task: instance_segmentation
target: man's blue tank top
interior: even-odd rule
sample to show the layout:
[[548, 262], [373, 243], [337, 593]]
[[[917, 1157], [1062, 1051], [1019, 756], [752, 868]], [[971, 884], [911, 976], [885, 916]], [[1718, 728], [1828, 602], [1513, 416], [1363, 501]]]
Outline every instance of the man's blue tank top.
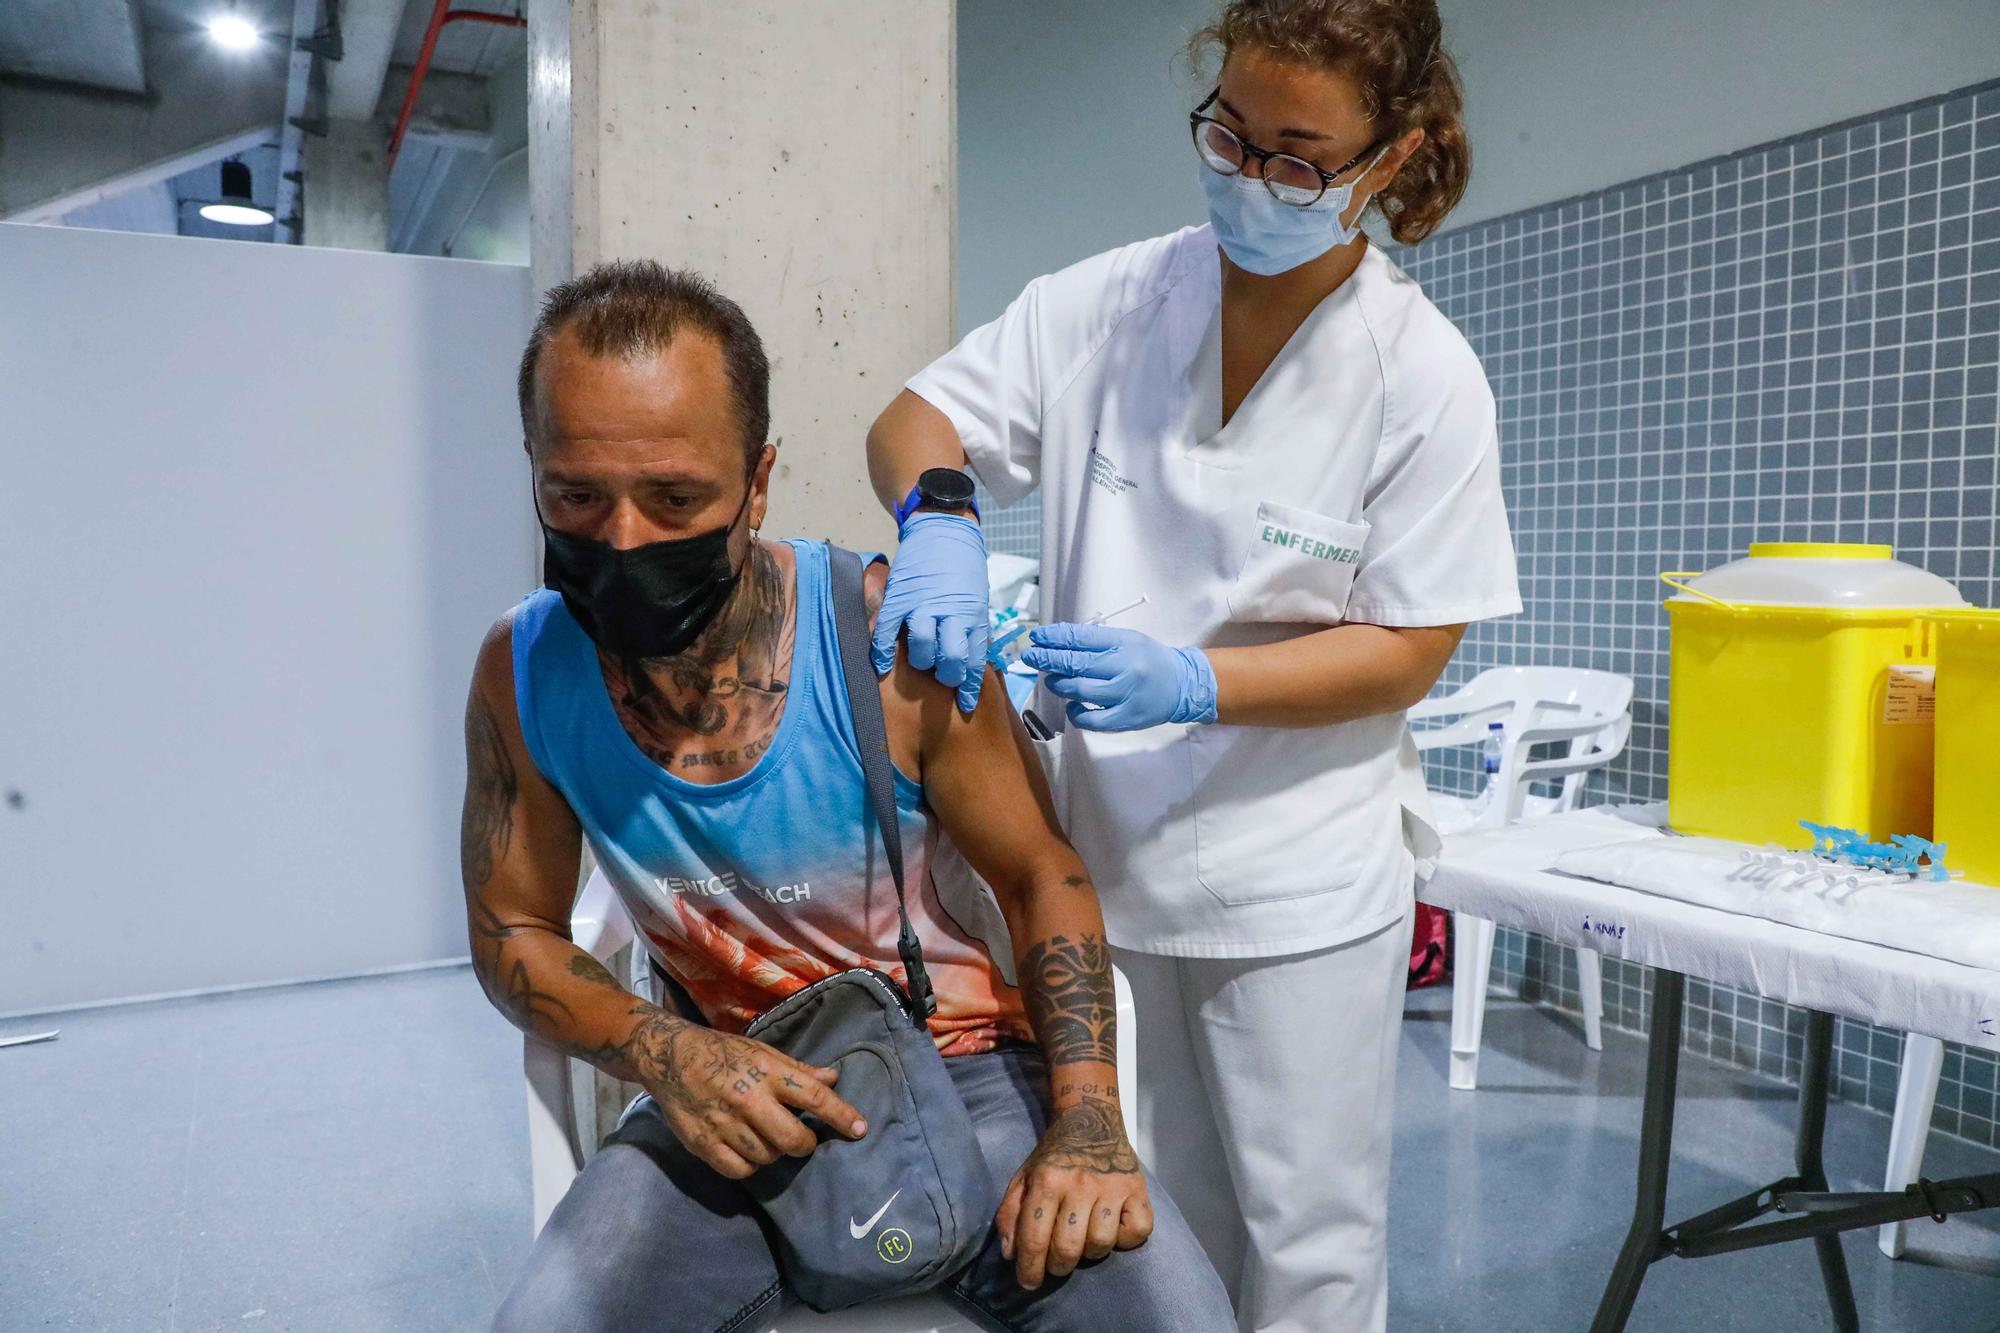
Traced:
[[[894, 887], [869, 805], [838, 649], [826, 546], [795, 539], [797, 630], [782, 714], [768, 748], [743, 775], [719, 783], [692, 783], [662, 768], [628, 736], [612, 703], [594, 645], [553, 590], [526, 597], [511, 619], [515, 694], [522, 732], [532, 761], [572, 808], [598, 861], [660, 964], [684, 987], [713, 1025], [735, 1031], [789, 994], [845, 968], [867, 966], [904, 979], [895, 944], [898, 928]], [[961, 929], [939, 902], [929, 869], [937, 848], [922, 788], [899, 771], [894, 774], [913, 920], [940, 1003], [931, 1028], [947, 1055], [985, 1051], [1002, 1037], [1031, 1038], [1018, 990], [1007, 984], [984, 943]]]

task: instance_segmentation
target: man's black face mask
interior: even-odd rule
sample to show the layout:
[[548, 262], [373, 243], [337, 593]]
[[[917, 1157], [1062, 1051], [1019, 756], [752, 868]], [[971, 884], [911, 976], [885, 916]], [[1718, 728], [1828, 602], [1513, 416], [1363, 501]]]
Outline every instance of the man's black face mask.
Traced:
[[621, 550], [600, 541], [558, 531], [543, 521], [545, 586], [559, 592], [572, 616], [599, 647], [619, 657], [666, 657], [685, 652], [727, 603], [742, 572], [729, 563], [728, 541], [750, 498], [748, 491], [735, 516], [719, 529], [690, 537], [659, 541]]

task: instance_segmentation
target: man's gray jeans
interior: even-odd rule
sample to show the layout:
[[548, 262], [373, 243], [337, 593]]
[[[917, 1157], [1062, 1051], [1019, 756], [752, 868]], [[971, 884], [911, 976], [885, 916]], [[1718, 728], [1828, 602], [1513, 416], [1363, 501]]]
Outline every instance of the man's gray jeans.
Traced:
[[[649, 1098], [643, 1099], [584, 1169], [546, 1224], [494, 1322], [494, 1333], [753, 1333], [790, 1303], [764, 1221], [739, 1185], [719, 1175], [680, 1145]], [[1117, 1252], [1064, 1278], [1047, 1278], [1036, 1292], [1022, 1290], [993, 1233], [977, 1259], [938, 1290], [976, 1322], [999, 1333], [1133, 1333], [1160, 1329], [1184, 1333], [1231, 1333], [1237, 1327], [1225, 1291], [1174, 1203], [1148, 1178], [1155, 1223], [1151, 1238], [1138, 1250]], [[969, 1106], [990, 1171], [1004, 1183], [1032, 1150], [1046, 1124], [1047, 1070], [1039, 1049], [1012, 1043], [995, 1052], [947, 1059], [955, 1087]]]

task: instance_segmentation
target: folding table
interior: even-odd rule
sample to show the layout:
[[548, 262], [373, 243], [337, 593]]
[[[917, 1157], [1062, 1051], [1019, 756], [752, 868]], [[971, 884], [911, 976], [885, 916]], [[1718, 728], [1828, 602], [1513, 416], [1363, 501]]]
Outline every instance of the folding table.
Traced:
[[[1664, 806], [1629, 806], [1588, 809], [1528, 824], [1447, 839], [1435, 874], [1418, 894], [1426, 902], [1653, 968], [1651, 1026], [1633, 1222], [1597, 1309], [1592, 1333], [1614, 1333], [1624, 1327], [1650, 1264], [1669, 1256], [1696, 1258], [1793, 1240], [1813, 1239], [1837, 1328], [1846, 1331], [1860, 1327], [1838, 1236], [1841, 1231], [2000, 1206], [2000, 1173], [1941, 1182], [1920, 1181], [1897, 1193], [1830, 1194], [1821, 1157], [1835, 1015], [2000, 1052], [2000, 958], [1988, 969], [1802, 929], [1769, 919], [1556, 873], [1548, 867], [1566, 850], [1658, 834]], [[1808, 1010], [1794, 1174], [1680, 1223], [1664, 1225], [1664, 1202], [1671, 1148], [1685, 988], [1689, 974]]]

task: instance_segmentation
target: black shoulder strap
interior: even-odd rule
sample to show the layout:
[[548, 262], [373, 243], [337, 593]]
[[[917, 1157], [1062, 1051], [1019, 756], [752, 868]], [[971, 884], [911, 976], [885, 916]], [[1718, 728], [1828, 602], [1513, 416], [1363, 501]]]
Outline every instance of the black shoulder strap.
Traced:
[[920, 945], [907, 912], [904, 863], [889, 752], [877, 678], [871, 665], [870, 634], [865, 597], [863, 564], [858, 554], [828, 543], [838, 650], [871, 804], [885, 847], [898, 898], [900, 925], [898, 950], [905, 969], [909, 993], [925, 1019], [936, 1012], [936, 999], [925, 968]]

